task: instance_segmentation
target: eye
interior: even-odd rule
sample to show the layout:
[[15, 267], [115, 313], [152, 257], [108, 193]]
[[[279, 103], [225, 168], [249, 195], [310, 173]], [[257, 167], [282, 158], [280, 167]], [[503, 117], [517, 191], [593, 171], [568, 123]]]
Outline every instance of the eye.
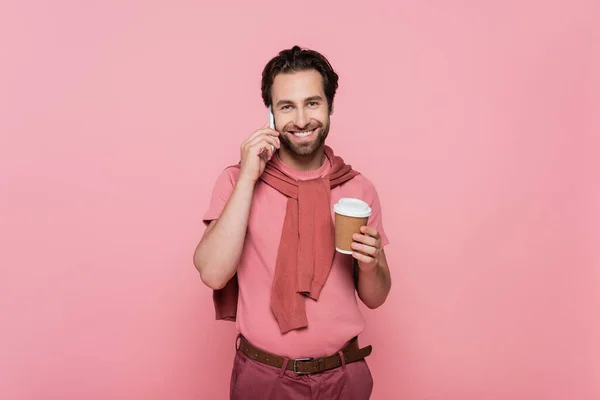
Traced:
[[315, 107], [318, 106], [318, 102], [314, 101], [312, 101], [307, 104], [311, 107]]
[[289, 105], [284, 105], [286, 106], [282, 106], [281, 109], [282, 110], [287, 110], [292, 107]]

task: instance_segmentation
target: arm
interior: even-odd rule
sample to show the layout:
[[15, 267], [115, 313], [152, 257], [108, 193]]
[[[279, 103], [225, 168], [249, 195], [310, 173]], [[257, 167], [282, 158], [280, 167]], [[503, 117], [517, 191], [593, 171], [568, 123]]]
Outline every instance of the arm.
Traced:
[[215, 290], [223, 288], [235, 273], [243, 248], [254, 189], [254, 182], [245, 180], [238, 180], [228, 201], [219, 219], [211, 222], [197, 247], [194, 254], [194, 263], [200, 274], [202, 280], [206, 285]]
[[277, 131], [264, 127], [258, 130], [241, 145], [241, 156], [240, 175], [219, 218], [211, 221], [194, 253], [194, 265], [199, 272], [202, 280], [206, 285], [215, 290], [222, 289], [234, 275], [243, 250], [255, 185], [265, 168], [266, 164], [271, 158], [275, 150], [280, 148], [280, 144]]
[[354, 234], [355, 241], [352, 246], [354, 250], [353, 257], [357, 260], [358, 266], [358, 282], [357, 289], [359, 297], [367, 307], [374, 309], [382, 305], [385, 301], [391, 288], [391, 277], [384, 250], [381, 246], [381, 239], [377, 230], [371, 227], [361, 227], [362, 234]]

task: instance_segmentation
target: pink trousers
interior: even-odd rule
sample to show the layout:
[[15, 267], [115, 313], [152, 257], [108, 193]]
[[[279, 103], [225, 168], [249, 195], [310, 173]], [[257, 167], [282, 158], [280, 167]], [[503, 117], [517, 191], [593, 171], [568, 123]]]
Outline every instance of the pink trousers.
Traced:
[[235, 356], [231, 379], [230, 400], [268, 400], [273, 399], [282, 400], [286, 399], [293, 400], [297, 399], [308, 400], [332, 400], [336, 399], [353, 400], [369, 400], [373, 387], [373, 380], [368, 366], [365, 360], [358, 361], [341, 367], [316, 374], [304, 375], [297, 375], [292, 371], [276, 368], [251, 359], [238, 349]]

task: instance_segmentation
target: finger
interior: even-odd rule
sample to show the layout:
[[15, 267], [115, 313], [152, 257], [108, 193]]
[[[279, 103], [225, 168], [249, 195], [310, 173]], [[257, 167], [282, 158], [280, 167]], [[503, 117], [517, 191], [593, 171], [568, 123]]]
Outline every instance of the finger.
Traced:
[[370, 236], [358, 234], [359, 233], [355, 233], [352, 237], [354, 241], [375, 247], [379, 247], [378, 244], [378, 239], [375, 238]]
[[353, 252], [352, 255], [354, 258], [361, 262], [369, 264], [374, 262], [374, 258], [360, 253], [358, 252]]
[[247, 145], [252, 145], [264, 139], [265, 139], [269, 140], [274, 139], [276, 143], [279, 143], [279, 139], [276, 135], [272, 135], [269, 130], [269, 132], [262, 132], [261, 134], [254, 136], [250, 141], [250, 138], [247, 142]]
[[276, 139], [268, 137], [265, 137], [260, 140], [255, 141], [251, 146], [251, 148], [255, 146], [257, 146], [261, 149], [266, 149], [264, 150], [260, 150], [260, 154], [267, 150], [269, 151], [270, 155], [269, 159], [273, 156], [274, 152], [278, 150], [280, 145]]
[[256, 131], [252, 136], [255, 137], [261, 134], [267, 134], [273, 136], [278, 136], [281, 134], [276, 130], [268, 127], [266, 128], [262, 128]]
[[279, 132], [268, 127], [265, 127], [254, 132], [250, 137], [245, 140], [242, 144], [243, 147], [246, 146], [252, 142], [257, 138], [262, 135], [269, 135], [275, 137], [279, 136]]
[[256, 144], [265, 142], [269, 144], [273, 145], [273, 147], [279, 149], [280, 147], [280, 143], [279, 138], [278, 138], [268, 135], [265, 134], [256, 138], [251, 142], [246, 145], [251, 147], [256, 145]]
[[274, 152], [271, 148], [273, 145], [264, 139], [263, 141], [258, 142], [250, 146], [250, 152], [259, 156], [265, 157], [268, 161], [271, 159], [274, 153]]
[[362, 233], [378, 239], [379, 237], [379, 232], [375, 228], [367, 226], [364, 226], [360, 228]]
[[353, 242], [351, 246], [353, 250], [355, 250], [363, 254], [371, 256], [375, 256], [378, 250], [377, 248], [355, 242]]

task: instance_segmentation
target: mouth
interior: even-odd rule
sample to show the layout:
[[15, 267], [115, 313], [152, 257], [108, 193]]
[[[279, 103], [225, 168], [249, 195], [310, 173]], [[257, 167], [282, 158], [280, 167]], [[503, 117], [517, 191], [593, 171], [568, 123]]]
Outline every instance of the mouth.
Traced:
[[305, 138], [310, 136], [316, 132], [319, 128], [316, 128], [311, 130], [297, 131], [289, 131], [289, 133], [298, 138]]

